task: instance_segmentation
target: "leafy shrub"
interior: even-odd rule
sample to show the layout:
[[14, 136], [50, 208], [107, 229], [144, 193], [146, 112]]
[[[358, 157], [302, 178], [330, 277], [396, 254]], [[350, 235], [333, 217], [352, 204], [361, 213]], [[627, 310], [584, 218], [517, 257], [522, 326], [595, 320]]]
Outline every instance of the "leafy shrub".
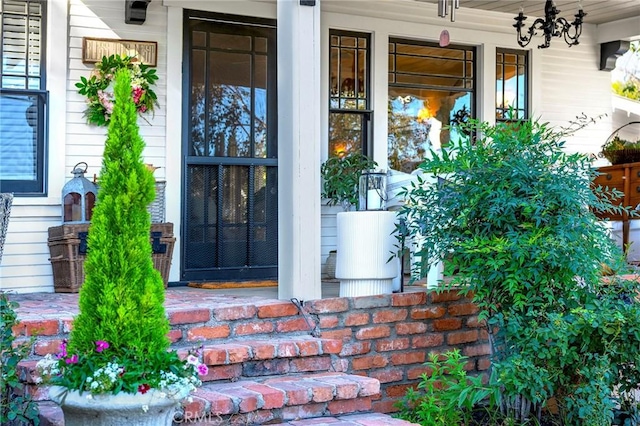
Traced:
[[15, 339], [11, 329], [18, 324], [15, 310], [19, 304], [9, 301], [5, 293], [0, 291], [0, 424], [28, 424], [39, 425], [39, 411], [37, 405], [25, 391], [24, 383], [20, 381], [18, 369], [19, 362], [27, 357], [31, 347], [29, 343], [14, 345]]
[[395, 405], [399, 410], [398, 417], [408, 421], [431, 426], [447, 426], [463, 424], [469, 424], [472, 411], [477, 404], [491, 395], [490, 403], [495, 403], [495, 396], [490, 388], [482, 384], [483, 376], [469, 377], [464, 368], [468, 358], [461, 355], [459, 349], [454, 349], [443, 354], [431, 353], [428, 360], [425, 364], [430, 370], [429, 374], [423, 373], [416, 390], [410, 388], [404, 397]]
[[603, 284], [603, 263], [612, 263], [622, 256], [610, 238], [607, 226], [594, 215], [593, 210], [622, 213], [623, 207], [611, 205], [622, 194], [592, 186], [596, 174], [587, 155], [564, 152], [565, 130], [556, 131], [546, 124], [531, 120], [493, 125], [471, 120], [465, 126], [472, 137], [461, 140], [442, 152], [435, 152], [420, 166], [425, 176], [405, 192], [406, 204], [401, 213], [413, 240], [419, 242], [416, 250], [420, 263], [414, 265], [414, 271], [424, 276], [430, 265], [446, 258], [449, 268], [458, 271], [447, 287], [461, 287], [463, 293], [471, 293], [480, 310], [479, 318], [486, 319], [493, 352], [492, 367], [502, 394], [502, 410], [520, 420], [526, 420], [552, 396], [557, 398], [563, 416], [572, 424], [610, 425], [614, 404], [613, 391], [618, 386], [637, 386], [640, 347], [639, 304], [627, 302], [634, 292], [632, 283]]
[[323, 178], [322, 197], [329, 199], [328, 205], [334, 205], [341, 204], [346, 212], [353, 206], [358, 206], [358, 189], [359, 179], [363, 171], [377, 167], [377, 163], [368, 157], [360, 153], [350, 153], [343, 157], [332, 157], [322, 164], [321, 169], [321, 174]]

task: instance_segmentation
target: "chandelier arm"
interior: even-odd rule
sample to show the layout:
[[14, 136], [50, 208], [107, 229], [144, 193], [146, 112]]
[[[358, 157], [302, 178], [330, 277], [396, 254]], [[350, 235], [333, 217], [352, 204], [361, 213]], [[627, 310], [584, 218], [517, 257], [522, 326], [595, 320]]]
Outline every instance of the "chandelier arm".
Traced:
[[564, 38], [565, 42], [570, 46], [579, 44], [578, 40], [582, 32], [582, 24], [585, 14], [581, 7], [575, 15], [575, 19], [571, 23], [562, 17], [556, 17], [561, 12], [556, 7], [553, 0], [547, 0], [545, 6], [545, 17], [536, 19], [528, 29], [524, 35], [522, 30], [525, 26], [524, 22], [527, 18], [523, 13], [522, 8], [518, 15], [514, 18], [516, 22], [513, 26], [517, 31], [517, 42], [522, 47], [526, 47], [534, 36], [538, 35], [537, 31], [542, 31], [544, 39], [544, 43], [539, 45], [538, 48], [549, 48], [552, 37]]

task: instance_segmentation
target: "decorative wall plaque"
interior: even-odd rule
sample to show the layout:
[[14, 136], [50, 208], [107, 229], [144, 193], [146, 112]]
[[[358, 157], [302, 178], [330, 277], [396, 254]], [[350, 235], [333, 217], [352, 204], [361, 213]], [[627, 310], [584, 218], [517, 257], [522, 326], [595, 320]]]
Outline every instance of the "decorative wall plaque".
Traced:
[[143, 41], [116, 39], [93, 38], [83, 37], [83, 55], [82, 59], [83, 63], [95, 63], [101, 61], [103, 56], [109, 56], [114, 54], [121, 55], [127, 55], [136, 57], [140, 62], [153, 67], [157, 66], [157, 42], [153, 41]]

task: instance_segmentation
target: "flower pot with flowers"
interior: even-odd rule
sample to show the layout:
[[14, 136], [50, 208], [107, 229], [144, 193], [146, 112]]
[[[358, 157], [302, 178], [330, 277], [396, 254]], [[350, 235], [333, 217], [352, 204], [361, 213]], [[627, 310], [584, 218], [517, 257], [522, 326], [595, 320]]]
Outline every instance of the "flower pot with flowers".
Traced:
[[153, 112], [157, 102], [157, 96], [152, 88], [158, 78], [156, 70], [148, 65], [138, 62], [135, 57], [127, 56], [112, 55], [103, 57], [101, 62], [97, 62], [89, 78], [81, 77], [81, 81], [75, 84], [80, 94], [86, 97], [87, 107], [85, 114], [88, 123], [100, 126], [107, 126], [112, 117], [115, 101], [113, 88], [115, 75], [119, 70], [126, 69], [130, 75], [131, 80], [130, 97], [133, 101], [137, 113], [141, 116], [146, 113]]
[[141, 157], [144, 145], [136, 121], [136, 106], [131, 95], [131, 74], [126, 70], [119, 70], [115, 77], [115, 100], [104, 151], [98, 198], [88, 236], [88, 250], [85, 262], [85, 280], [79, 295], [79, 315], [75, 318], [69, 341], [64, 343], [57, 357], [48, 357], [37, 363], [41, 375], [53, 385], [50, 392], [52, 399], [60, 404], [64, 413], [66, 426], [81, 425], [114, 425], [171, 424], [175, 408], [200, 382], [197, 375], [207, 373], [207, 368], [199, 362], [198, 352], [193, 352], [185, 361], [169, 349], [170, 343], [167, 336], [169, 326], [164, 307], [164, 286], [160, 273], [153, 268], [152, 253], [149, 237], [151, 223], [147, 207], [154, 197], [154, 179]]

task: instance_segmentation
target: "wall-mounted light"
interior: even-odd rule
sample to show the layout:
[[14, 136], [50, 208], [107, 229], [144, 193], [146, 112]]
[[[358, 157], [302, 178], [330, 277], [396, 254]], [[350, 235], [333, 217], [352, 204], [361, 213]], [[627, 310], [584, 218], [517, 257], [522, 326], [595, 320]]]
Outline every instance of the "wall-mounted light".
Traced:
[[537, 47], [539, 48], [548, 48], [552, 37], [563, 37], [566, 43], [570, 46], [579, 44], [579, 39], [582, 29], [583, 18], [587, 15], [583, 10], [579, 2], [579, 9], [575, 16], [574, 22], [569, 23], [564, 17], [556, 18], [560, 11], [556, 7], [553, 0], [547, 0], [545, 6], [545, 17], [536, 19], [528, 29], [524, 35], [521, 30], [525, 27], [524, 21], [528, 18], [524, 15], [521, 7], [518, 16], [514, 18], [516, 22], [513, 26], [517, 29], [517, 39], [518, 43], [521, 47], [525, 47], [530, 43], [534, 36], [538, 35], [537, 31], [542, 31], [545, 42]]

